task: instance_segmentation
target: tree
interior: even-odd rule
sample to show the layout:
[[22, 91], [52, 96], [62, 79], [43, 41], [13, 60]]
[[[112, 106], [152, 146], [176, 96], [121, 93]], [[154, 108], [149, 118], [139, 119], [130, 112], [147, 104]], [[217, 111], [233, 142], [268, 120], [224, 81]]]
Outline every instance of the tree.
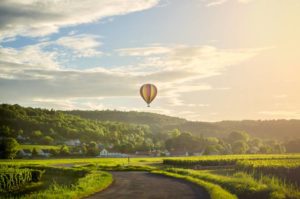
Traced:
[[4, 125], [0, 127], [0, 134], [4, 136], [5, 137], [10, 137], [11, 136], [12, 137], [11, 133], [11, 129], [7, 126], [4, 126]]
[[171, 139], [166, 140], [165, 145], [167, 149], [171, 151], [174, 150], [184, 152], [191, 152], [195, 151], [202, 150], [203, 146], [203, 143], [201, 138], [197, 137], [194, 136], [189, 133], [185, 133], [182, 133], [178, 136], [174, 138], [169, 138]]
[[32, 157], [34, 157], [38, 156], [38, 152], [36, 148], [34, 147], [32, 150]]
[[87, 153], [92, 156], [96, 156], [98, 155], [100, 151], [96, 142], [92, 141], [88, 144], [87, 151]]
[[52, 156], [57, 156], [58, 155], [60, 151], [57, 149], [51, 148], [49, 151]]
[[1, 158], [9, 159], [13, 159], [16, 155], [19, 149], [19, 145], [17, 141], [13, 138], [5, 138], [1, 140], [0, 145], [0, 152]]
[[220, 154], [220, 152], [217, 148], [217, 146], [216, 146], [210, 145], [212, 146], [207, 146], [204, 151], [204, 155], [215, 155]]
[[281, 144], [275, 144], [273, 147], [273, 153], [285, 153], [286, 152], [286, 148]]
[[43, 134], [40, 130], [36, 130], [32, 132], [31, 137], [34, 142], [37, 143], [40, 141]]
[[245, 154], [249, 148], [246, 142], [242, 141], [243, 140], [239, 140], [235, 142], [232, 145], [232, 152], [235, 154]]
[[249, 146], [254, 147], [258, 147], [258, 148], [262, 146], [263, 144], [261, 139], [257, 138], [254, 138], [252, 139], [248, 142]]
[[272, 153], [272, 148], [271, 147], [267, 145], [263, 145], [262, 147], [261, 145], [259, 152], [262, 153], [267, 154], [268, 153]]
[[44, 138], [43, 136], [42, 142], [43, 144], [50, 145], [53, 143], [54, 139], [53, 138], [49, 136], [45, 136]]
[[235, 131], [231, 133], [227, 136], [229, 137], [227, 138], [230, 143], [233, 143], [237, 141], [241, 141], [248, 142], [249, 138], [249, 134], [245, 132], [239, 132]]
[[290, 153], [299, 153], [300, 151], [300, 138], [298, 139], [291, 140], [285, 143], [285, 147], [287, 152]]
[[204, 139], [206, 144], [209, 145], [215, 145], [219, 143], [219, 139], [215, 137], [208, 137]]
[[82, 154], [85, 155], [87, 154], [87, 145], [85, 143], [81, 145], [81, 149], [80, 149]]
[[180, 130], [176, 129], [174, 129], [172, 130], [167, 132], [168, 136], [169, 134], [171, 138], [173, 138], [177, 137], [181, 134]]
[[64, 156], [70, 155], [70, 151], [68, 146], [64, 145], [62, 145], [59, 152], [59, 155]]

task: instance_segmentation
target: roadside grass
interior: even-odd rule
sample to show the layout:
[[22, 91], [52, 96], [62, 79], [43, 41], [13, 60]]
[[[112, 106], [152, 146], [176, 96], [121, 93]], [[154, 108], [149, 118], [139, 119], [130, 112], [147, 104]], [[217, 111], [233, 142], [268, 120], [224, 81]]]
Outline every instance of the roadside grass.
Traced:
[[216, 184], [221, 186], [232, 193], [236, 194], [240, 198], [246, 199], [255, 198], [283, 199], [284, 198], [295, 199], [300, 198], [299, 191], [297, 188], [284, 184], [283, 182], [275, 178], [271, 178], [262, 175], [259, 179], [255, 179], [252, 175], [242, 172], [234, 172], [230, 171], [226, 173], [221, 174], [220, 169], [215, 175], [215, 172], [210, 170], [201, 170], [181, 169], [171, 168], [166, 170], [169, 172], [176, 173], [182, 175], [188, 176], [199, 179]]
[[237, 199], [237, 196], [231, 193], [224, 189], [220, 186], [206, 181], [188, 176], [183, 175], [175, 173], [167, 172], [168, 171], [155, 170], [157, 171], [152, 171], [151, 173], [164, 175], [176, 178], [185, 180], [196, 184], [204, 188], [208, 193], [211, 199]]
[[0, 198], [17, 198], [21, 199], [42, 198], [49, 199], [55, 198], [59, 199], [78, 198], [84, 197], [107, 188], [113, 181], [112, 175], [106, 172], [102, 171], [98, 171], [94, 169], [83, 168], [79, 167], [75, 168], [58, 167], [54, 167], [41, 165], [29, 165], [25, 166], [20, 168], [26, 168], [45, 171], [44, 175], [43, 175], [41, 180], [37, 183], [31, 183], [27, 186], [19, 190], [12, 192], [8, 192], [3, 194]]
[[181, 169], [169, 168], [171, 169], [167, 169], [167, 171], [184, 175], [210, 182], [211, 183], [217, 184], [221, 186], [232, 193], [236, 194], [239, 198], [243, 198], [248, 199], [257, 197], [258, 198], [268, 198], [269, 191], [267, 186], [263, 184], [257, 182], [252, 178], [251, 177], [240, 172], [235, 174], [232, 176], [226, 176], [213, 174], [208, 171], [203, 170], [199, 171], [188, 169]]
[[300, 192], [299, 187], [289, 183], [287, 183], [284, 181], [274, 176], [270, 177], [270, 176], [260, 174], [260, 175], [253, 173], [252, 176], [260, 182], [268, 185], [272, 191], [270, 194], [270, 198], [273, 199], [273, 198], [276, 199], [299, 199], [300, 197]]
[[85, 197], [92, 194], [102, 190], [106, 188], [112, 183], [113, 179], [112, 180], [112, 175], [106, 172], [94, 171], [91, 172], [84, 177], [79, 179], [77, 183], [71, 186], [68, 186], [60, 185], [56, 183], [52, 184], [49, 188], [43, 191], [37, 192], [36, 192], [22, 196], [20, 199], [41, 199], [39, 198], [48, 199], [72, 199]]

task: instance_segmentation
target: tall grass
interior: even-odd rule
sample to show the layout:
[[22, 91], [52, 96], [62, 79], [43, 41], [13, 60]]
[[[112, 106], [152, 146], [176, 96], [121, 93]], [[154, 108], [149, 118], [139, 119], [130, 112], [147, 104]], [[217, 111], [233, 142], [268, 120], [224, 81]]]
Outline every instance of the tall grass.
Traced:
[[295, 159], [300, 160], [300, 155], [298, 154], [259, 154], [257, 155], [219, 155], [211, 156], [191, 157], [171, 158], [167, 158], [163, 159], [163, 164], [170, 165], [178, 167], [183, 167], [190, 168], [197, 167], [216, 166], [232, 166], [236, 165], [237, 162], [243, 160], [247, 161], [248, 160], [284, 160]]
[[237, 199], [237, 196], [227, 191], [218, 185], [195, 178], [188, 176], [183, 175], [175, 173], [173, 173], [165, 171], [152, 171], [152, 173], [165, 175], [168, 176], [177, 178], [189, 181], [190, 182], [194, 183], [204, 188], [208, 193], [211, 199]]
[[47, 199], [68, 199], [81, 198], [102, 190], [108, 187], [112, 182], [112, 175], [106, 172], [94, 171], [91, 172], [84, 177], [79, 179], [77, 183], [72, 186], [67, 186], [59, 185], [55, 183], [51, 185], [49, 189], [43, 191], [37, 192], [20, 197], [20, 199], [42, 199], [40, 198]]
[[32, 170], [28, 169], [11, 168], [7, 167], [1, 167], [0, 170], [0, 192], [9, 192], [20, 189], [23, 185], [24, 186], [29, 183], [32, 182]]
[[300, 194], [299, 190], [295, 187], [288, 185], [281, 181], [276, 178], [270, 178], [266, 176], [261, 175], [259, 179], [255, 179], [252, 175], [242, 172], [235, 172], [231, 175], [223, 176], [225, 175], [220, 175], [212, 174], [211, 171], [205, 171], [201, 170], [199, 171], [188, 169], [179, 169], [171, 168], [166, 171], [170, 172], [183, 175], [188, 176], [206, 181], [212, 183], [217, 184], [229, 191], [235, 194], [240, 198], [246, 199], [259, 198], [280, 199], [284, 198], [295, 199], [300, 198]]
[[279, 177], [280, 178], [291, 183], [295, 183], [299, 185], [300, 185], [300, 159], [287, 159], [283, 160], [281, 159], [279, 160], [248, 160], [238, 161], [237, 164], [237, 169], [245, 171], [249, 173], [253, 173], [253, 172], [266, 175]]

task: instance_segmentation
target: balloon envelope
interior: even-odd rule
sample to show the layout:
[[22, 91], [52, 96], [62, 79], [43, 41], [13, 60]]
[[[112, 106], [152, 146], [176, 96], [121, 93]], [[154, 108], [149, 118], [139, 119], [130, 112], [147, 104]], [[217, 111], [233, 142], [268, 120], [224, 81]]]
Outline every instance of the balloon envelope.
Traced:
[[155, 85], [151, 84], [145, 84], [141, 86], [140, 90], [140, 94], [141, 96], [148, 105], [149, 108], [151, 102], [153, 101], [157, 94], [157, 89]]

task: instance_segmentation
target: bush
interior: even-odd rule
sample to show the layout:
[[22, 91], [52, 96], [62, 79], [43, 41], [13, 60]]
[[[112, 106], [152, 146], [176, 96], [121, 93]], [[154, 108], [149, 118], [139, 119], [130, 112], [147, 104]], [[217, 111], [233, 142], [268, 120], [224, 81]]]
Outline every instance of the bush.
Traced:
[[13, 138], [5, 138], [0, 141], [0, 158], [11, 159], [13, 159], [16, 155], [19, 149], [19, 145], [17, 141]]
[[42, 176], [43, 175], [45, 171], [43, 170], [32, 170], [31, 173], [32, 178], [32, 182], [39, 182], [41, 180]]

